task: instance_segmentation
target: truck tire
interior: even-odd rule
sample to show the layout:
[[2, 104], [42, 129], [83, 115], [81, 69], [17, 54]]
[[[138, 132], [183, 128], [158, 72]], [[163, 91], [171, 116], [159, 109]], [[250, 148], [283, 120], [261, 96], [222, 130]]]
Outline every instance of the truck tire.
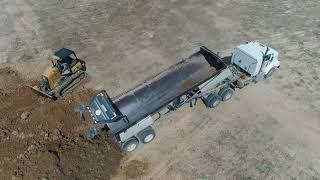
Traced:
[[269, 79], [273, 74], [275, 70], [275, 69], [273, 66], [268, 72], [268, 73], [264, 75], [265, 80], [266, 79]]
[[143, 142], [142, 143], [146, 144], [151, 142], [155, 137], [155, 133], [153, 129], [150, 126], [140, 132], [138, 134], [139, 139]]
[[121, 149], [125, 152], [131, 152], [135, 150], [138, 146], [139, 144], [138, 140], [134, 137], [130, 138], [123, 143], [122, 142]]
[[227, 89], [223, 89], [221, 92], [221, 95], [222, 101], [227, 101], [232, 98], [233, 94], [233, 90], [230, 88], [225, 88]]
[[213, 108], [217, 107], [220, 103], [222, 99], [221, 96], [214, 94], [210, 94], [212, 95], [209, 95], [207, 99], [207, 103], [208, 107]]

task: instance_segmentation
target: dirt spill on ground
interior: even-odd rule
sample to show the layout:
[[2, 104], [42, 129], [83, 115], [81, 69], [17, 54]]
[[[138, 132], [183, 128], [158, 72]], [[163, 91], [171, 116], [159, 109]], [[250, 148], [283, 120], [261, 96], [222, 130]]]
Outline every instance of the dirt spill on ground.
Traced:
[[136, 160], [132, 160], [125, 166], [120, 168], [124, 168], [124, 174], [127, 180], [128, 179], [140, 179], [138, 178], [146, 174], [149, 167], [148, 163], [142, 161]]
[[81, 102], [85, 102], [96, 92], [81, 86], [73, 93], [54, 101], [41, 97], [36, 96], [30, 89], [25, 86], [28, 82], [23, 81], [20, 75], [10, 68], [2, 68], [0, 71], [0, 145], [0, 170], [2, 179], [105, 179], [109, 179], [116, 171], [119, 166], [122, 155], [110, 136], [106, 133], [102, 136], [100, 141], [93, 142], [86, 139], [81, 135], [88, 126], [87, 121], [81, 121], [79, 115], [74, 111], [74, 107]]

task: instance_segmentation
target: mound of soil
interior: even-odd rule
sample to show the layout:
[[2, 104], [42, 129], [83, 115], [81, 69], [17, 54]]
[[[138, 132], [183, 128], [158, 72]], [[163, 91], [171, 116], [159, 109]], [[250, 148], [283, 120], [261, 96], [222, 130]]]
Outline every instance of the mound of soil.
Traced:
[[79, 114], [74, 111], [75, 106], [82, 102], [86, 102], [95, 92], [80, 86], [72, 93], [55, 101], [37, 96], [25, 85], [29, 83], [24, 81], [18, 73], [9, 68], [2, 68], [0, 71], [0, 147], [0, 170], [2, 179], [109, 179], [119, 166], [122, 155], [110, 136], [106, 133], [102, 136], [100, 140], [95, 142], [85, 139], [81, 134], [86, 130], [90, 123], [87, 121], [81, 121]]

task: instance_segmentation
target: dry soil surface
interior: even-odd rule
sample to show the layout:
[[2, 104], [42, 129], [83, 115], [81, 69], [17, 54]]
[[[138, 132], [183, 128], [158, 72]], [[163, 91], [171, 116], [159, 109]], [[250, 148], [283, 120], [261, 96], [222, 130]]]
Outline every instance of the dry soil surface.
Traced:
[[[270, 1], [254, 0], [131, 0], [108, 1], [104, 0], [51, 0], [43, 1], [31, 0], [1, 0], [0, 5], [0, 61], [15, 68], [29, 79], [39, 76], [46, 63], [46, 55], [56, 49], [63, 47], [68, 47], [78, 52], [79, 57], [87, 61], [91, 81], [85, 85], [96, 89], [106, 89], [111, 96], [115, 96], [168, 67], [194, 51], [202, 44], [224, 55], [229, 55], [233, 47], [246, 41], [257, 40], [270, 45], [280, 52], [281, 69], [269, 80], [238, 91], [232, 100], [222, 104], [216, 109], [208, 109], [200, 104], [193, 109], [186, 107], [168, 116], [155, 124], [157, 137], [151, 144], [139, 147], [138, 151], [127, 156], [122, 160], [115, 179], [131, 178], [136, 179], [193, 179], [197, 178], [208, 179], [320, 179], [320, 145], [316, 142], [320, 137], [320, 63], [319, 59], [320, 37], [320, 3], [316, 0], [299, 1], [295, 0]], [[85, 160], [78, 163], [85, 164]]]

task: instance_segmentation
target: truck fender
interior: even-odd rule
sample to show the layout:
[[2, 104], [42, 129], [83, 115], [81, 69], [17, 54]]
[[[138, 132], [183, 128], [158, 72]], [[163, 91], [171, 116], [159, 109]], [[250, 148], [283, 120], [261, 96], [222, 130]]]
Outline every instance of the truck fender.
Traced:
[[265, 76], [266, 75], [270, 72], [269, 71], [273, 69], [274, 70], [277, 66], [279, 69], [280, 65], [280, 62], [278, 60], [274, 60], [268, 64], [269, 65], [263, 68], [265, 69], [262, 70]]

